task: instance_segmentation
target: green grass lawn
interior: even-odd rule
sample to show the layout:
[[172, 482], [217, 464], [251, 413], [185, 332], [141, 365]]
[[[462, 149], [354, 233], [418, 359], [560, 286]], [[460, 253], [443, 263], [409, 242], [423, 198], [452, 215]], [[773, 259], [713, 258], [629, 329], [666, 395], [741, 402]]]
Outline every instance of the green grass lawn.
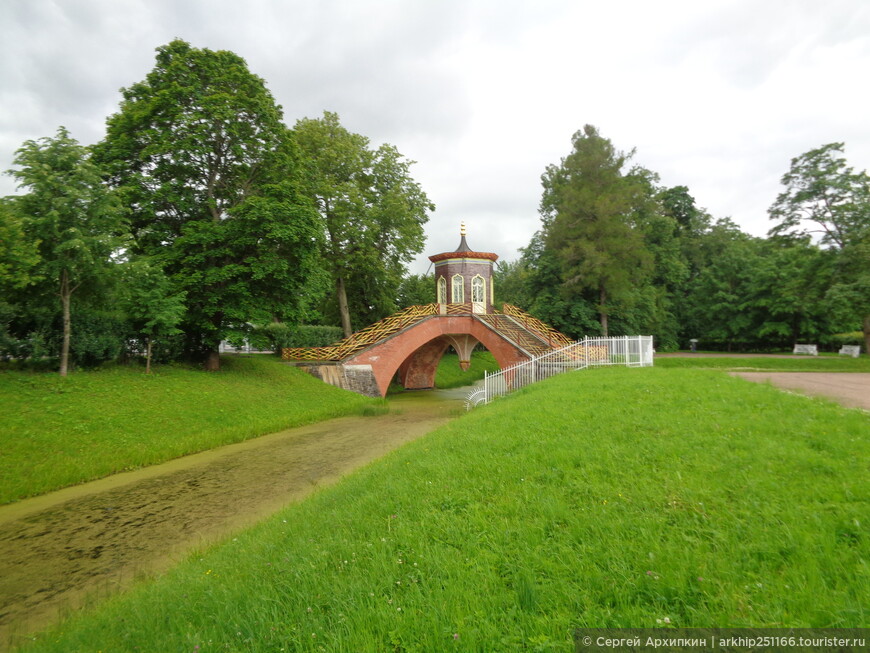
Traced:
[[179, 366], [159, 366], [155, 374], [145, 375], [141, 368], [117, 366], [92, 372], [77, 372], [64, 379], [55, 374], [0, 370], [0, 413], [2, 420], [0, 440], [0, 504], [123, 471], [303, 424], [364, 410], [376, 401], [328, 386], [305, 373], [269, 357], [223, 357], [221, 373], [208, 373]]
[[612, 368], [569, 373], [541, 382], [472, 412], [221, 545], [197, 553], [169, 573], [39, 637], [28, 651], [460, 651], [573, 650], [573, 630], [588, 627], [798, 627], [857, 627], [870, 623], [870, 480], [870, 418], [866, 413], [751, 383], [710, 370]]
[[437, 369], [435, 383], [437, 388], [447, 389], [471, 385], [476, 381], [483, 378], [485, 372], [494, 372], [500, 369], [498, 364], [490, 352], [486, 351], [473, 351], [468, 371], [462, 371], [459, 365], [458, 355], [454, 353], [445, 354], [442, 358]]
[[721, 357], [656, 357], [654, 363], [656, 367], [669, 368], [697, 368], [739, 370], [746, 371], [799, 372], [870, 372], [870, 357], [862, 356], [858, 358], [829, 356], [790, 358], [771, 358], [762, 356], [747, 358]]

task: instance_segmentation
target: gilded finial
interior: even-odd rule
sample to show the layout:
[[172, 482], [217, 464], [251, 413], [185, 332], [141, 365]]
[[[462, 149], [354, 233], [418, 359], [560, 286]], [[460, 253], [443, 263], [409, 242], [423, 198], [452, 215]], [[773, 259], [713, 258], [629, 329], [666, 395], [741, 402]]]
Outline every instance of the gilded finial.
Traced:
[[467, 235], [465, 221], [461, 222], [461, 226], [460, 233], [463, 237]]

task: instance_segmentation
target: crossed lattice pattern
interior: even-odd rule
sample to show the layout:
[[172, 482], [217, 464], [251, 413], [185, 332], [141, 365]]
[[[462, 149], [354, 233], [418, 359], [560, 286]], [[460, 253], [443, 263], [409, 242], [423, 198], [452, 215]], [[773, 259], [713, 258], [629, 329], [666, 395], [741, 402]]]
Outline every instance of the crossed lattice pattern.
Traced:
[[567, 347], [554, 351], [551, 356], [546, 357], [546, 362], [551, 363], [568, 363], [585, 362], [589, 364], [604, 363], [609, 362], [610, 350], [607, 345], [579, 345], [572, 347]]
[[522, 326], [540, 336], [553, 348], [558, 348], [572, 343], [573, 341], [567, 336], [545, 323], [513, 305], [505, 303], [503, 307], [504, 314], [508, 315], [519, 321]]
[[500, 314], [478, 315], [477, 317], [489, 325], [496, 331], [532, 356], [539, 356], [552, 349], [541, 336], [527, 329], [510, 316]]
[[286, 348], [282, 350], [282, 360], [342, 360], [355, 353], [428, 317], [439, 313], [438, 304], [428, 304], [408, 307], [381, 320], [365, 328], [330, 346], [315, 348]]

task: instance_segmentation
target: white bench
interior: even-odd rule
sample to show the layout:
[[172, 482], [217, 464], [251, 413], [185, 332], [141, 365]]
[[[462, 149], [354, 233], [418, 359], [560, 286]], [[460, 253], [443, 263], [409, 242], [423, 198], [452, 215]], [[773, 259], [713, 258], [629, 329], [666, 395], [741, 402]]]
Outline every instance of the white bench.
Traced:
[[807, 354], [815, 356], [819, 355], [817, 345], [813, 344], [796, 344], [794, 347], [793, 354]]
[[860, 351], [861, 349], [860, 345], [843, 345], [839, 351], [839, 355], [847, 355], [856, 358], [860, 355]]

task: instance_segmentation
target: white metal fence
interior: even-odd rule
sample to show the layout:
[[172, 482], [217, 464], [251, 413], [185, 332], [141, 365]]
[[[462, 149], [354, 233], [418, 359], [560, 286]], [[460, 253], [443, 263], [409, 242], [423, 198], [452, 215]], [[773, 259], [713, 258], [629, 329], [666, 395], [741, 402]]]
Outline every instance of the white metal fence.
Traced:
[[469, 394], [466, 400], [466, 407], [470, 408], [481, 403], [487, 403], [494, 398], [560, 373], [595, 366], [622, 365], [633, 367], [645, 367], [653, 365], [653, 336], [623, 336], [603, 338], [587, 338], [529, 360], [491, 374], [485, 374], [482, 387], [476, 389]]

